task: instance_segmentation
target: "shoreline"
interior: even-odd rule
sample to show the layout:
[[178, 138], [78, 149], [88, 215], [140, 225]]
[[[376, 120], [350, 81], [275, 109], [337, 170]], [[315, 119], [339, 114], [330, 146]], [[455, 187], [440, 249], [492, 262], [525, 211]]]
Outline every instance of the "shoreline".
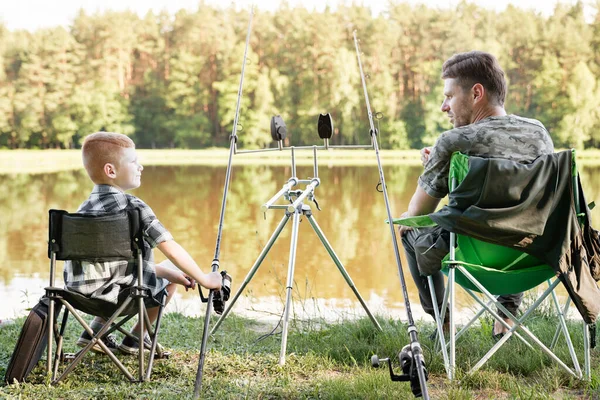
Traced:
[[[80, 150], [0, 150], [0, 175], [38, 174], [77, 170], [82, 169], [81, 156]], [[229, 150], [225, 148], [215, 148], [199, 150], [164, 149], [159, 150], [139, 149], [138, 154], [143, 166], [165, 166], [198, 165], [221, 167], [226, 166], [228, 162]], [[329, 149], [318, 151], [318, 161], [320, 165], [335, 166], [377, 166], [377, 160], [374, 150]], [[245, 154], [234, 154], [233, 165], [262, 165], [285, 166], [290, 164], [290, 152], [286, 150], [263, 153]], [[380, 157], [384, 167], [391, 165], [421, 165], [419, 150], [380, 150]], [[600, 149], [577, 151], [578, 164], [588, 166], [600, 166]], [[295, 156], [297, 165], [302, 166], [313, 165], [312, 151], [298, 150]]]
[[[0, 175], [21, 174], [39, 174], [82, 169], [81, 150], [0, 150]], [[229, 149], [222, 149], [185, 150], [177, 149], [166, 149], [156, 150], [140, 149], [136, 151], [143, 166], [164, 166], [199, 165], [219, 167], [228, 165]], [[318, 151], [318, 163], [329, 165], [377, 165], [375, 153], [371, 150], [357, 150], [331, 149]], [[284, 166], [290, 164], [290, 151], [285, 151], [234, 155], [233, 165], [280, 165]], [[420, 156], [418, 150], [380, 150], [380, 156], [384, 164], [397, 164], [401, 163], [420, 164]], [[312, 165], [312, 151], [296, 151], [295, 159], [298, 166]]]

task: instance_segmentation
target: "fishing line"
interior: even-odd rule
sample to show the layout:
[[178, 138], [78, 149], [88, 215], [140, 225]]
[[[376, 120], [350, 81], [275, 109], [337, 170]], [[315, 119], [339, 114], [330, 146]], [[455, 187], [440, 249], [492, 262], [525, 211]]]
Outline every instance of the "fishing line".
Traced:
[[[247, 63], [247, 56], [252, 25], [252, 20], [254, 12], [252, 6], [250, 12], [244, 53], [235, 114], [232, 131], [230, 138], [230, 148], [226, 174], [225, 183], [218, 229], [214, 258], [211, 267], [212, 272], [218, 271], [219, 267], [219, 259], [224, 218], [226, 207], [226, 203], [231, 175], [232, 160], [237, 140], [237, 134], [238, 126], [242, 131], [243, 127], [239, 122], [240, 107], [243, 90], [243, 83], [245, 71], [245, 67]], [[204, 322], [203, 333], [198, 366], [194, 388], [194, 398], [198, 399], [202, 386], [203, 367], [205, 361], [207, 341], [209, 332], [210, 319], [214, 294], [214, 290], [210, 290], [207, 300], [206, 314]], [[198, 285], [201, 298], [203, 297], [201, 292], [200, 285]]]
[[[410, 305], [406, 283], [401, 262], [398, 243], [392, 217], [383, 170], [380, 157], [377, 139], [378, 131], [374, 125], [372, 112], [367, 89], [365, 75], [363, 69], [357, 35], [357, 31], [354, 30], [353, 35], [363, 89], [364, 93], [370, 128], [370, 133], [374, 150], [375, 150], [380, 178], [380, 187], [383, 194], [393, 245], [394, 252], [403, 294], [408, 320], [408, 331], [410, 339], [410, 343], [411, 357], [413, 361], [413, 367], [416, 367], [421, 394], [424, 399], [429, 399], [427, 387], [427, 378], [421, 346], [418, 340], [417, 330], [414, 321]], [[415, 383], [411, 377], [411, 387], [414, 393], [417, 397], [416, 388], [412, 386]]]

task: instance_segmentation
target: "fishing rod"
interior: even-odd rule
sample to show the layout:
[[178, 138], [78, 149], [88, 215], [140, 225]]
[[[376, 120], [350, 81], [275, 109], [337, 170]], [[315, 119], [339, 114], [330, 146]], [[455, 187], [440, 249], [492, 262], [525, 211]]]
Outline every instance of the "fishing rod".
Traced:
[[[211, 267], [212, 272], [218, 271], [219, 267], [219, 259], [223, 224], [226, 207], [226, 203], [231, 175], [232, 161], [236, 142], [241, 100], [243, 91], [243, 83], [251, 30], [254, 11], [252, 5], [250, 12], [240, 79], [237, 100], [236, 108], [232, 131], [230, 138], [229, 154], [225, 180], [225, 183], [218, 229], [215, 252]], [[215, 290], [210, 290], [207, 299], [203, 297], [200, 285], [198, 285], [202, 301], [207, 303], [199, 360], [194, 389], [194, 398], [198, 399], [202, 386], [203, 369], [205, 360], [207, 343], [209, 332], [210, 318], [215, 294]], [[228, 299], [230, 287], [225, 289], [229, 289], [226, 293], [226, 297], [219, 291], [217, 295], [222, 301], [219, 302], [220, 309], [214, 308], [219, 314], [223, 312], [223, 301]], [[231, 279], [223, 270], [222, 273], [224, 286], [230, 285]]]
[[[390, 359], [380, 359], [388, 363], [391, 379], [394, 381], [410, 381], [412, 393], [417, 397], [423, 396], [424, 399], [429, 399], [426, 380], [428, 376], [426, 371], [424, 359], [412, 313], [408, 296], [407, 288], [402, 266], [397, 239], [392, 217], [379, 150], [377, 139], [378, 132], [374, 125], [372, 112], [369, 100], [368, 92], [362, 65], [356, 30], [353, 30], [353, 35], [368, 115], [370, 127], [370, 133], [377, 160], [381, 186], [386, 208], [396, 261], [398, 269], [408, 320], [408, 331], [410, 339], [410, 344], [404, 347], [399, 354], [399, 359], [404, 375], [394, 375]], [[375, 354], [372, 359], [373, 366], [378, 367], [380, 361]]]

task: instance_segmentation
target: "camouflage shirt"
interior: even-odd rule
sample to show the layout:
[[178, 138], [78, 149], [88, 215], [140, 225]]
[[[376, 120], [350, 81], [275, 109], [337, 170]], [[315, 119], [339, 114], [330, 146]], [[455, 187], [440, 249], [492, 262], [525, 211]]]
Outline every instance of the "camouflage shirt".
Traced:
[[448, 180], [448, 174], [451, 156], [454, 152], [459, 151], [465, 154], [488, 158], [502, 158], [520, 162], [530, 162], [544, 154], [550, 154], [554, 152], [553, 142], [548, 132], [541, 122], [513, 115], [489, 117], [475, 123], [450, 130], [441, 134], [432, 149], [424, 170], [418, 181], [419, 186], [432, 197], [442, 198], [449, 193]]

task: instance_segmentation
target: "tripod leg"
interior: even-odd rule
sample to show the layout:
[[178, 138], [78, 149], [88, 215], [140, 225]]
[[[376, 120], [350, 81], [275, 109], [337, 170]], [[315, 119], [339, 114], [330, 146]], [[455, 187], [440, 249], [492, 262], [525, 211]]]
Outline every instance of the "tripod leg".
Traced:
[[356, 288], [351, 278], [348, 274], [340, 260], [327, 240], [312, 214], [312, 213], [309, 209], [305, 214], [307, 217], [309, 222], [329, 254], [338, 268], [340, 272], [352, 290], [376, 328], [380, 331], [382, 331], [382, 329], [378, 322], [372, 314]]
[[271, 237], [259, 255], [253, 266], [245, 278], [242, 284], [231, 301], [230, 300], [228, 306], [221, 316], [215, 324], [210, 333], [211, 335], [216, 332], [220, 325], [227, 316], [234, 305], [247, 285], [251, 280], [274, 243], [289, 220], [291, 214], [286, 213], [273, 233]]
[[286, 291], [286, 301], [284, 313], [284, 318], [282, 332], [282, 341], [279, 361], [279, 365], [284, 365], [285, 363], [288, 328], [289, 314], [291, 303], [291, 298], [293, 282], [298, 234], [298, 229], [300, 218], [300, 214], [299, 210], [296, 210], [293, 216], [292, 234], [291, 241], [287, 280]]

